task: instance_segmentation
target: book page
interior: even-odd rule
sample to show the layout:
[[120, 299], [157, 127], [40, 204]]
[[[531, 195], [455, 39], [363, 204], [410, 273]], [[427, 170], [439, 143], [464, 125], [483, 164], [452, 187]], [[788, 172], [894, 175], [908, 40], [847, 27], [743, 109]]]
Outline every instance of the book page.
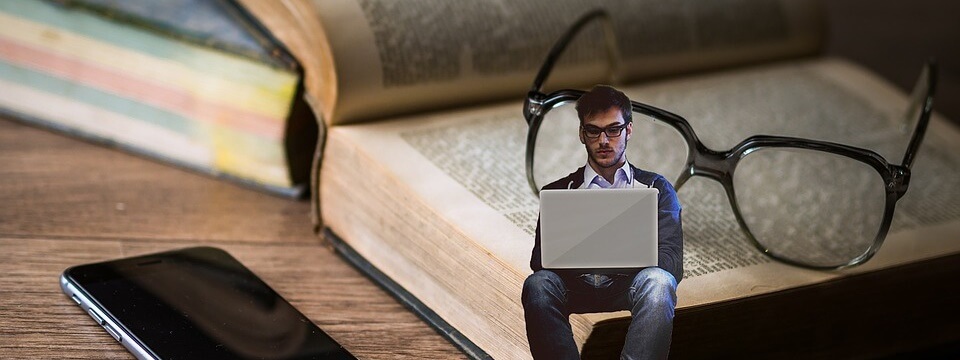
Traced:
[[[527, 275], [539, 202], [526, 184], [523, 161], [526, 127], [518, 103], [512, 104], [421, 116], [415, 121], [399, 121], [338, 129], [344, 134], [364, 141], [357, 145], [377, 157], [442, 217], [503, 262], [520, 280]], [[623, 88], [630, 98], [667, 109], [686, 117], [708, 147], [726, 150], [745, 138], [756, 133], [794, 136], [839, 142], [871, 149], [898, 164], [910, 135], [900, 118], [908, 103], [904, 95], [860, 69], [839, 60], [821, 60], [760, 67], [668, 81], [662, 83]], [[694, 177], [677, 192], [683, 207], [684, 239], [684, 278], [679, 287], [679, 307], [700, 305], [779, 290], [940, 255], [960, 251], [960, 152], [957, 148], [960, 136], [955, 128], [935, 116], [916, 161], [909, 191], [898, 203], [893, 224], [880, 252], [866, 264], [843, 271], [820, 271], [801, 269], [771, 260], [751, 245], [738, 226], [722, 186], [712, 180]], [[659, 148], [654, 139], [635, 140], [628, 147]], [[860, 204], [838, 204], [842, 209], [854, 209]], [[562, 169], [566, 174], [584, 163], [578, 164]]]
[[286, 0], [280, 1], [242, 0], [304, 64], [308, 94], [320, 100], [325, 123], [338, 124], [522, 96], [528, 90], [550, 47], [578, 17], [599, 6], [610, 11], [621, 68], [613, 75], [599, 22], [588, 25], [569, 47], [551, 77], [550, 85], [555, 87], [610, 82], [611, 74], [623, 81], [814, 53], [819, 48], [824, 30], [817, 1], [795, 0], [728, 0], [705, 3], [691, 0], [666, 2], [621, 0], [596, 3], [571, 0], [557, 1], [518, 1], [488, 0], [467, 3], [423, 0], [397, 2], [381, 0]]

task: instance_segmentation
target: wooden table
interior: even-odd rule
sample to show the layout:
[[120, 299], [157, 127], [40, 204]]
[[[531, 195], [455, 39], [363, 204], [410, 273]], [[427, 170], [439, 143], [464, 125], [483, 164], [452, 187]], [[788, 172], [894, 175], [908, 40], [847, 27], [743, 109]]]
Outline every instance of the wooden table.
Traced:
[[211, 245], [223, 248], [238, 258], [329, 334], [360, 358], [463, 358], [461, 352], [328, 248], [312, 231], [309, 202], [279, 198], [191, 172], [0, 118], [0, 323], [0, 358], [132, 358], [128, 352], [60, 291], [58, 277], [67, 266], [195, 245]]

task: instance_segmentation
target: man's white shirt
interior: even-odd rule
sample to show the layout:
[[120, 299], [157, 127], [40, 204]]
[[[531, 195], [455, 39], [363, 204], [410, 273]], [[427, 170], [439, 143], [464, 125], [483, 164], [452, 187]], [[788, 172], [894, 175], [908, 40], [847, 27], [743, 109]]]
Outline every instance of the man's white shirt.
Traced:
[[588, 162], [585, 166], [584, 171], [584, 180], [580, 188], [585, 189], [614, 188], [628, 188], [633, 187], [633, 172], [628, 161], [624, 161], [624, 164], [615, 172], [613, 185], [595, 171]]

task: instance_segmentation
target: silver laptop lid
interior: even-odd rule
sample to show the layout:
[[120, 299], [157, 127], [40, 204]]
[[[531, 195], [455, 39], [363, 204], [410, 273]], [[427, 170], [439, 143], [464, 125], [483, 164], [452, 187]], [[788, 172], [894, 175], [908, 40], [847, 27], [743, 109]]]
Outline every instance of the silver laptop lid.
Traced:
[[622, 189], [578, 189], [544, 190], [540, 192], [540, 215], [542, 267], [548, 269], [590, 269], [639, 268], [657, 265], [658, 234], [657, 230], [658, 192], [657, 188], [626, 188]]

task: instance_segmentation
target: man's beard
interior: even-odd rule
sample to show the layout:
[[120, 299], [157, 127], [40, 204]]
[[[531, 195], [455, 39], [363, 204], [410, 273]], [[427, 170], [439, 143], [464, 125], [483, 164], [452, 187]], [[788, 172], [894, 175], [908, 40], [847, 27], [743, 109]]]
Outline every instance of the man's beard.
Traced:
[[[603, 168], [607, 168], [612, 167], [618, 165], [622, 161], [624, 153], [623, 149], [618, 150], [611, 146], [597, 148], [597, 149], [590, 151], [590, 156], [595, 164]], [[614, 156], [610, 161], [610, 163], [604, 163], [600, 157], [599, 153], [602, 149], [604, 151], [609, 150]]]

